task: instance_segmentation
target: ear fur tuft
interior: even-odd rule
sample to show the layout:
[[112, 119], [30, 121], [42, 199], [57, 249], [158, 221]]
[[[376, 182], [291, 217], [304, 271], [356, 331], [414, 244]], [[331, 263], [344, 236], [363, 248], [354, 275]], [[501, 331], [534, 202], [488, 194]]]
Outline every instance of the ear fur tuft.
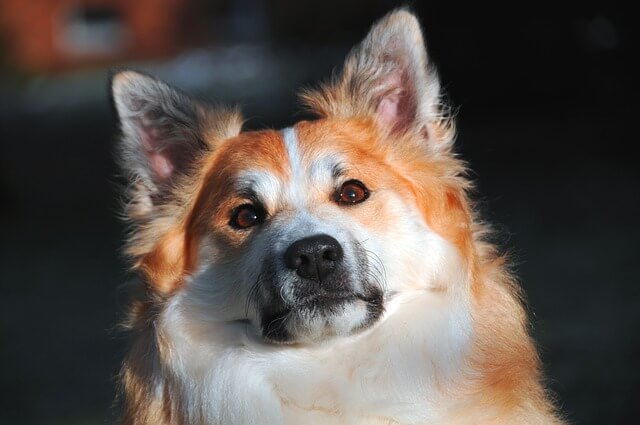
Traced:
[[128, 214], [133, 219], [143, 218], [151, 213], [154, 208], [166, 201], [178, 181], [192, 172], [193, 165], [206, 153], [214, 149], [220, 141], [236, 136], [241, 131], [242, 117], [237, 110], [214, 109], [193, 99], [189, 96], [154, 78], [138, 72], [127, 70], [115, 73], [111, 79], [111, 85], [113, 104], [118, 116], [122, 133], [120, 148], [120, 154], [122, 166], [131, 184], [131, 202]]
[[318, 89], [303, 92], [301, 96], [304, 104], [318, 116], [343, 118], [356, 117], [368, 117], [373, 118], [383, 134], [399, 137], [408, 134], [428, 140], [433, 147], [450, 143], [453, 138], [452, 128], [441, 105], [440, 86], [435, 70], [429, 65], [420, 25], [416, 17], [405, 8], [393, 11], [374, 24], [366, 38], [349, 53], [341, 73], [331, 81]]

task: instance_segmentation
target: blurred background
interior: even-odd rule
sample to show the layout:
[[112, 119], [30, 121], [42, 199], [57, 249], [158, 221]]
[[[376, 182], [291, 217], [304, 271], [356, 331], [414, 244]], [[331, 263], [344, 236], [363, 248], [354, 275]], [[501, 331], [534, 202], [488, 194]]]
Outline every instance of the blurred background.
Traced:
[[[115, 123], [108, 104], [107, 73], [111, 67], [131, 67], [152, 73], [201, 98], [242, 105], [250, 128], [284, 126], [300, 119], [295, 94], [297, 88], [327, 76], [374, 20], [398, 5], [398, 1], [294, 0], [0, 0], [0, 350], [0, 424], [110, 424], [116, 421], [114, 381], [125, 342], [114, 328], [123, 307], [119, 285], [129, 278], [120, 250], [124, 229], [119, 219], [119, 180], [113, 158]], [[510, 8], [438, 0], [412, 3], [423, 22], [431, 59], [437, 64], [447, 94], [458, 110], [460, 155], [470, 162], [485, 218], [497, 224], [500, 244], [512, 252], [525, 289], [549, 384], [568, 419], [574, 424], [635, 424], [640, 413], [640, 280], [637, 275], [640, 204], [640, 171], [636, 155], [638, 110], [635, 63], [637, 18], [614, 1], [562, 5], [558, 2], [519, 2]]]

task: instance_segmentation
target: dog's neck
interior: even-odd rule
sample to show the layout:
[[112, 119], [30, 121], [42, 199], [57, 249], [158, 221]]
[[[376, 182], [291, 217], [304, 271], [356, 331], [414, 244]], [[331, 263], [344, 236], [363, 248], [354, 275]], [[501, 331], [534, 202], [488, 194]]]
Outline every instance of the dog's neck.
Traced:
[[[153, 380], [160, 385], [169, 385], [174, 405], [188, 418], [186, 423], [197, 423], [202, 415], [215, 423], [221, 412], [234, 412], [238, 415], [246, 415], [246, 423], [278, 423], [281, 414], [288, 418], [287, 423], [305, 423], [315, 416], [320, 423], [330, 423], [331, 417], [344, 424], [348, 417], [357, 422], [366, 417], [381, 417], [404, 423], [426, 422], [436, 419], [447, 402], [447, 388], [460, 380], [464, 370], [464, 359], [472, 334], [468, 300], [438, 291], [427, 291], [399, 295], [389, 302], [387, 313], [380, 323], [358, 335], [313, 346], [273, 346], [256, 341], [243, 323], [219, 324], [213, 328], [197, 328], [183, 319], [178, 296], [171, 301], [159, 319], [156, 331], [164, 366], [157, 368], [164, 375]], [[293, 420], [298, 416], [305, 421]], [[419, 327], [410, 325], [421, 322]]]

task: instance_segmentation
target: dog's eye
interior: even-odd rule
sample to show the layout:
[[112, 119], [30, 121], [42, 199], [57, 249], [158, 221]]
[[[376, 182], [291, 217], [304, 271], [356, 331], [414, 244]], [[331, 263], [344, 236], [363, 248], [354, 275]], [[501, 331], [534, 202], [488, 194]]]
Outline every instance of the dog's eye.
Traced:
[[229, 224], [234, 228], [242, 230], [247, 229], [257, 224], [260, 224], [264, 219], [265, 214], [262, 209], [250, 204], [243, 204], [236, 208], [233, 213]]
[[339, 190], [336, 194], [335, 199], [339, 204], [350, 205], [359, 203], [365, 201], [369, 196], [369, 192], [365, 185], [361, 182], [357, 180], [349, 180], [343, 184]]

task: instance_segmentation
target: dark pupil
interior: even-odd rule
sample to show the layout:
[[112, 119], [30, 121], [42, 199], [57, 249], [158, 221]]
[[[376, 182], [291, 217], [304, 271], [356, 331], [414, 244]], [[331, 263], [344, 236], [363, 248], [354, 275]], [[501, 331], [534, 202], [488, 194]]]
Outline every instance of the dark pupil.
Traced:
[[364, 196], [363, 189], [359, 186], [355, 184], [348, 184], [343, 187], [341, 194], [341, 201], [351, 203], [356, 203], [362, 200]]
[[242, 227], [247, 227], [252, 225], [257, 219], [257, 215], [255, 211], [251, 208], [246, 208], [239, 212], [237, 220], [238, 224]]
[[358, 193], [356, 189], [352, 186], [346, 188], [345, 193], [347, 200], [352, 201], [352, 200], [356, 200], [358, 196]]

